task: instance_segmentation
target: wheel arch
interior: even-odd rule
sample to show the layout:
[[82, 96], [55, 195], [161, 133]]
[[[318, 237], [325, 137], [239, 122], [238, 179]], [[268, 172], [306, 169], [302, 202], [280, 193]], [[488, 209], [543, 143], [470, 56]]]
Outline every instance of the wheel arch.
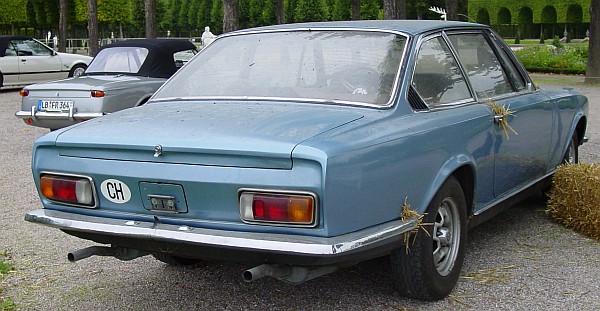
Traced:
[[467, 205], [467, 216], [470, 217], [473, 213], [474, 208], [475, 190], [476, 177], [474, 161], [472, 157], [465, 155], [458, 155], [451, 158], [440, 170], [438, 174], [435, 178], [430, 188], [425, 201], [423, 203], [426, 207], [445, 182], [450, 176], [454, 176], [458, 181], [462, 187]]
[[578, 144], [581, 145], [584, 141], [585, 136], [587, 127], [587, 119], [585, 115], [583, 115], [578, 120], [574, 130], [577, 134], [578, 140]]
[[473, 214], [474, 209], [475, 177], [475, 171], [471, 165], [462, 165], [455, 170], [452, 174], [459, 182], [463, 191], [467, 205], [467, 216], [470, 218]]
[[141, 97], [139, 101], [138, 101], [134, 107], [142, 106], [143, 105], [148, 102], [148, 101], [152, 95], [153, 94], [149, 94]]

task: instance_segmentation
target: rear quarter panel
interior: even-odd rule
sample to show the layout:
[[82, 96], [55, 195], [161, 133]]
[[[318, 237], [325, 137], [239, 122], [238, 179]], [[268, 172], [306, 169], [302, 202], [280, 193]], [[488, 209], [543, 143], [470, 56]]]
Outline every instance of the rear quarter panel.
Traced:
[[359, 126], [348, 130], [343, 129], [308, 141], [294, 151], [294, 157], [309, 152], [304, 148], [308, 145], [327, 153], [326, 170], [324, 174], [322, 204], [323, 215], [327, 232], [332, 235], [345, 233], [400, 218], [404, 201], [410, 204], [411, 208], [421, 213], [425, 211], [428, 203], [444, 181], [457, 168], [464, 165], [471, 166], [477, 173], [476, 182], [482, 204], [492, 199], [490, 183], [493, 173], [493, 154], [492, 117], [489, 109], [482, 103], [428, 113], [417, 113], [401, 116], [389, 115], [381, 117], [384, 112], [366, 113]]

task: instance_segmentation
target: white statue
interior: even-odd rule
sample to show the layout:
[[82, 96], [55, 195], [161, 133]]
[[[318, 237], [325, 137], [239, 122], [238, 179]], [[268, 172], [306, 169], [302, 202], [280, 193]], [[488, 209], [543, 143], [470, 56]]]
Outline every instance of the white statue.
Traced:
[[214, 41], [216, 37], [214, 34], [210, 32], [210, 27], [208, 26], [206, 26], [201, 38], [202, 44], [204, 47], [208, 45]]

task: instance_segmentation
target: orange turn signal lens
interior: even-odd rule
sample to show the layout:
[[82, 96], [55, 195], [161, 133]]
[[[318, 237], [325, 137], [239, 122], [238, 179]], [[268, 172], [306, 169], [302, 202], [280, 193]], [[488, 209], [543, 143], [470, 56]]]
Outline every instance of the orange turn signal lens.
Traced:
[[240, 197], [240, 211], [242, 219], [251, 222], [260, 222], [284, 224], [297, 225], [314, 225], [316, 216], [316, 205], [314, 196], [307, 194], [264, 193], [254, 192], [243, 192]]
[[100, 98], [105, 96], [106, 95], [104, 91], [98, 90], [92, 90], [91, 93], [91, 97]]
[[25, 97], [29, 95], [29, 91], [26, 89], [22, 89], [19, 91], [19, 95], [23, 97]]

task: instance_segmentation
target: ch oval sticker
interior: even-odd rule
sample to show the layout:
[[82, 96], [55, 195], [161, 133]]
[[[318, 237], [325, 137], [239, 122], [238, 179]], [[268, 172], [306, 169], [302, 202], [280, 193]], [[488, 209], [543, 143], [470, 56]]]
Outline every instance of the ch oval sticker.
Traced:
[[114, 179], [108, 179], [103, 181], [101, 185], [101, 192], [105, 198], [114, 203], [121, 204], [128, 202], [131, 198], [131, 192], [128, 186], [124, 182]]

